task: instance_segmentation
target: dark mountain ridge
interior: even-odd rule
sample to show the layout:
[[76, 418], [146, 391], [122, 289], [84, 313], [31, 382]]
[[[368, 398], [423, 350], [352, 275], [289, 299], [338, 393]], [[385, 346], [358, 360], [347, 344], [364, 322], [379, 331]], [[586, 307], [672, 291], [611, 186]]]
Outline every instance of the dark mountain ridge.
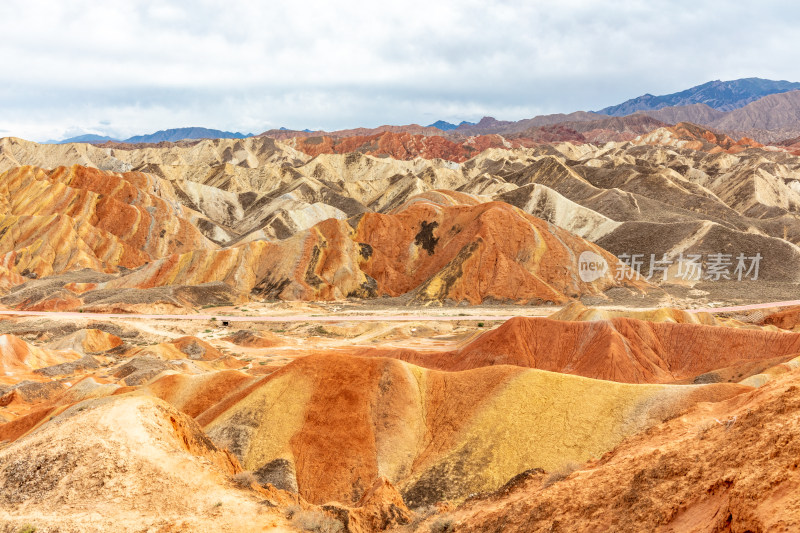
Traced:
[[626, 101], [620, 104], [607, 107], [598, 111], [598, 113], [615, 116], [622, 116], [645, 110], [657, 110], [665, 107], [684, 106], [695, 104], [705, 104], [714, 109], [722, 111], [729, 111], [743, 107], [748, 104], [769, 95], [796, 90], [800, 89], [800, 83], [781, 80], [777, 81], [758, 78], [745, 78], [726, 81], [715, 80], [678, 92], [666, 95], [656, 96], [649, 93]]

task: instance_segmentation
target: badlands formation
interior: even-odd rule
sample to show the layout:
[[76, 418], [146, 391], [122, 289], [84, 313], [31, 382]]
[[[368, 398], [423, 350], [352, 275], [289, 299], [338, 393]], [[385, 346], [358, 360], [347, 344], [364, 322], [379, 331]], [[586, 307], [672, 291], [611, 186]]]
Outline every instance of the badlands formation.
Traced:
[[[800, 528], [797, 466], [799, 421], [800, 307], [749, 304], [797, 299], [800, 280], [800, 160], [790, 144], [770, 146], [717, 133], [691, 123], [667, 124], [661, 118], [578, 115], [558, 123], [530, 123], [525, 131], [443, 136], [427, 130], [353, 131], [346, 135], [281, 135], [141, 145], [41, 145], [11, 137], [0, 142], [0, 531], [397, 531], [792, 531]], [[694, 257], [690, 276], [682, 259]]]

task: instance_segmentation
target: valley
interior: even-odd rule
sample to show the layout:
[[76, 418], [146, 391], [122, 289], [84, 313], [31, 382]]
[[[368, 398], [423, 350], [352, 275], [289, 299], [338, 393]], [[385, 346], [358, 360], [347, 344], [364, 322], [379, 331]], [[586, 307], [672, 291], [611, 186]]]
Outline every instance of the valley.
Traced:
[[[713, 85], [688, 95], [628, 101], [605, 115], [591, 111], [513, 121], [482, 120], [449, 128], [406, 126], [326, 132], [275, 130], [256, 136], [176, 140], [171, 130], [123, 143], [106, 140], [45, 145], [13, 137], [0, 138], [0, 531], [395, 531], [790, 531], [798, 528], [796, 466], [800, 348], [800, 156], [776, 135], [736, 136], [760, 126], [752, 110], [766, 99], [794, 99], [792, 88], [726, 104]], [[722, 129], [681, 119], [681, 106], [720, 123], [744, 112], [750, 120]], [[718, 107], [699, 110], [701, 96]]]

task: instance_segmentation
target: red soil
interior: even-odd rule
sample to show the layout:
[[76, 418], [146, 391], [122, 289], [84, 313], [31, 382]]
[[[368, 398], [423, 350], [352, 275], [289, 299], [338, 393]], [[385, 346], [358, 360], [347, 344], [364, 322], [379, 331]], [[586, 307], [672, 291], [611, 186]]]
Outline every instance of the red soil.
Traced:
[[793, 358], [800, 352], [800, 334], [744, 329], [723, 328], [705, 325], [642, 321], [628, 318], [616, 318], [608, 321], [578, 322], [557, 321], [544, 318], [519, 318], [510, 320], [458, 350], [441, 352], [420, 352], [408, 350], [365, 349], [358, 352], [364, 355], [387, 356], [398, 358], [424, 367], [454, 371], [494, 365], [514, 365], [627, 383], [668, 383], [685, 380], [717, 369], [771, 359], [786, 360]]

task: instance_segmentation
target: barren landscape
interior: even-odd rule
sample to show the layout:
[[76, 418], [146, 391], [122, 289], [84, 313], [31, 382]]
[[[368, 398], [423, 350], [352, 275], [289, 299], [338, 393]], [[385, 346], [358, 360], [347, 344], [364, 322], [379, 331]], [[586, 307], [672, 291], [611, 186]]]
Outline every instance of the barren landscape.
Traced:
[[800, 4], [770, 0], [760, 2], [447, 0], [362, 1], [2, 0], [0, 9], [0, 349], [0, 533], [800, 533], [800, 65], [795, 56]]
[[328, 133], [277, 131], [254, 137], [171, 142], [39, 144], [10, 136], [0, 142], [0, 531], [351, 531], [791, 531], [800, 527], [796, 486], [800, 350], [800, 162], [790, 143], [763, 144], [676, 119], [682, 111], [661, 106], [658, 119], [640, 113], [617, 117], [591, 113], [544, 117], [513, 123], [485, 120], [445, 132], [434, 127], [401, 127]]

